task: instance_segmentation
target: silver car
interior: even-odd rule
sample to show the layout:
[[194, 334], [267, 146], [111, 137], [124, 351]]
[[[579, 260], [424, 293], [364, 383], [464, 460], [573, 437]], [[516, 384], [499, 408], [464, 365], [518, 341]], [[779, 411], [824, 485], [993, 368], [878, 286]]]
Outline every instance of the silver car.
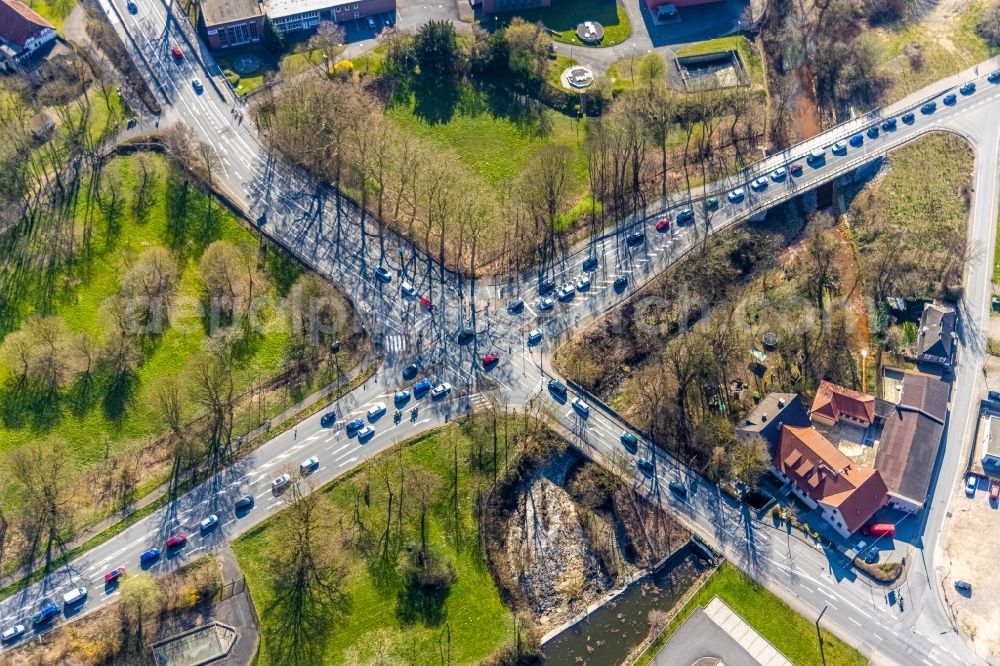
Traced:
[[271, 486], [273, 491], [277, 491], [285, 487], [290, 481], [290, 474], [285, 473], [273, 480]]

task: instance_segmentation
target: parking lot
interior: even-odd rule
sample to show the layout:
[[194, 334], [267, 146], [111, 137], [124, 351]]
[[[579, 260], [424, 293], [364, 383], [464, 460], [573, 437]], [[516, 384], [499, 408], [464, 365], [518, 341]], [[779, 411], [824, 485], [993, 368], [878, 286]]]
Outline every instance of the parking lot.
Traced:
[[[979, 654], [991, 653], [997, 654], [1000, 649], [1000, 633], [996, 629], [1000, 622], [1000, 577], [993, 575], [1000, 552], [1000, 543], [988, 536], [1000, 532], [1000, 512], [996, 503], [988, 501], [989, 483], [980, 478], [973, 498], [966, 494], [964, 479], [956, 484], [951, 504], [950, 519], [938, 574], [943, 586], [947, 604], [952, 610], [957, 624], [973, 641]], [[955, 580], [964, 580], [972, 584], [971, 594], [961, 593], [955, 589]]]
[[347, 44], [373, 39], [385, 29], [395, 27], [397, 20], [396, 11], [380, 13], [369, 17], [361, 17], [357, 19], [345, 21], [339, 24], [345, 32], [345, 40]]

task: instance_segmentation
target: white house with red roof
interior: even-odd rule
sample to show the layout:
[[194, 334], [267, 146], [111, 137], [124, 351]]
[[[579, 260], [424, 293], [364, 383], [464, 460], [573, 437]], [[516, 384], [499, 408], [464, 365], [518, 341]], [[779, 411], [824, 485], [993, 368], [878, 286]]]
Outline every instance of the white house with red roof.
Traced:
[[57, 35], [54, 27], [21, 0], [0, 0], [0, 65], [7, 68], [17, 69], [23, 66], [38, 50], [54, 41]]

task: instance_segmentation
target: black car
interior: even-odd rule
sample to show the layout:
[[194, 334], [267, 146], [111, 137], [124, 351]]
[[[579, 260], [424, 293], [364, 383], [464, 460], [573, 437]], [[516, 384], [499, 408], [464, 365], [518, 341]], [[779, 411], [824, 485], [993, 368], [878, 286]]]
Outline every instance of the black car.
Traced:
[[236, 501], [235, 506], [235, 510], [238, 512], [247, 511], [253, 507], [254, 503], [254, 499], [252, 495], [247, 495]]
[[523, 299], [519, 298], [515, 300], [508, 303], [507, 309], [509, 313], [513, 314], [517, 314], [524, 310], [524, 303]]
[[930, 101], [923, 104], [920, 108], [921, 114], [928, 115], [933, 114], [936, 110], [936, 102]]
[[628, 235], [626, 239], [627, 244], [631, 246], [635, 246], [640, 245], [645, 241], [645, 235], [641, 232], [633, 232]]
[[583, 270], [589, 272], [596, 270], [598, 265], [598, 260], [595, 255], [590, 255], [584, 259], [582, 266]]
[[687, 496], [687, 489], [682, 482], [677, 480], [669, 481], [668, 487], [671, 492], [678, 496], [682, 498]]
[[888, 118], [882, 122], [881, 129], [884, 131], [892, 131], [896, 130], [897, 122], [895, 118]]
[[457, 335], [457, 342], [461, 345], [467, 344], [473, 340], [475, 336], [472, 330], [463, 328]]
[[403, 378], [407, 380], [411, 379], [416, 376], [419, 369], [418, 365], [415, 363], [409, 363], [403, 370]]
[[334, 424], [336, 420], [336, 416], [335, 412], [331, 411], [324, 414], [321, 418], [321, 427], [329, 427]]
[[904, 124], [912, 124], [915, 119], [914, 113], [910, 112], [906, 112], [908, 113], [903, 114], [901, 118]]
[[872, 126], [867, 129], [866, 134], [871, 139], [876, 139], [879, 135], [879, 126]]
[[646, 474], [652, 474], [654, 470], [654, 466], [651, 460], [644, 459], [639, 459], [636, 464], [639, 470]]
[[615, 290], [623, 290], [627, 286], [628, 282], [628, 277], [625, 275], [620, 275], [616, 277], [613, 285]]
[[957, 101], [957, 97], [953, 92], [943, 97], [943, 103], [948, 106], [955, 105]]
[[556, 287], [555, 281], [551, 279], [547, 279], [542, 281], [539, 285], [538, 292], [540, 296], [544, 296], [554, 291]]
[[567, 387], [561, 382], [557, 380], [553, 379], [548, 382], [548, 388], [550, 392], [557, 395], [564, 398], [567, 394]]

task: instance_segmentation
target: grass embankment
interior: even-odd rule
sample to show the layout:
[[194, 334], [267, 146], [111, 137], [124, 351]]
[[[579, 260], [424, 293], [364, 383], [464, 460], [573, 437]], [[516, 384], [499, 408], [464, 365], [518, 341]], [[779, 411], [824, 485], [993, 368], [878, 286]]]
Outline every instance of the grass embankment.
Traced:
[[76, 5], [78, 0], [27, 0], [26, 4], [28, 4], [31, 8], [55, 27], [56, 31], [62, 34], [65, 21]]
[[500, 15], [500, 21], [508, 21], [514, 16], [519, 16], [530, 22], [541, 22], [551, 31], [553, 40], [574, 45], [584, 45], [575, 34], [578, 25], [587, 21], [599, 22], [605, 29], [605, 36], [598, 46], [603, 47], [618, 44], [626, 40], [631, 32], [630, 20], [624, 8], [614, 0], [555, 0], [550, 7], [520, 10]]
[[674, 618], [663, 634], [636, 663], [640, 666], [650, 663], [657, 652], [695, 610], [708, 604], [716, 595], [793, 663], [800, 666], [823, 664], [827, 666], [864, 666], [869, 661], [854, 649], [823, 628], [818, 631], [813, 621], [800, 615], [774, 595], [749, 578], [741, 570], [726, 562], [719, 569]]
[[[323, 663], [388, 663], [400, 658], [417, 664], [436, 660], [447, 653], [449, 663], [476, 664], [516, 640], [512, 614], [505, 606], [481, 552], [476, 513], [477, 499], [493, 480], [490, 464], [475, 466], [473, 460], [491, 460], [492, 438], [486, 443], [486, 433], [465, 421], [411, 439], [367, 462], [364, 466], [316, 491], [324, 493], [332, 508], [328, 523], [344, 574], [345, 609], [311, 618], [323, 643], [319, 650]], [[259, 665], [284, 663], [276, 647], [282, 614], [286, 613], [272, 577], [271, 564], [281, 553], [279, 513], [232, 544], [262, 620]], [[416, 592], [404, 575], [408, 554], [420, 545], [420, 498], [427, 498], [426, 528], [429, 550], [452, 567], [456, 575], [449, 591], [441, 598]], [[382, 553], [383, 536], [389, 541], [388, 558]], [[511, 420], [509, 436], [513, 437], [516, 423]], [[389, 488], [394, 496], [390, 510]], [[358, 536], [369, 535], [370, 542]]]

